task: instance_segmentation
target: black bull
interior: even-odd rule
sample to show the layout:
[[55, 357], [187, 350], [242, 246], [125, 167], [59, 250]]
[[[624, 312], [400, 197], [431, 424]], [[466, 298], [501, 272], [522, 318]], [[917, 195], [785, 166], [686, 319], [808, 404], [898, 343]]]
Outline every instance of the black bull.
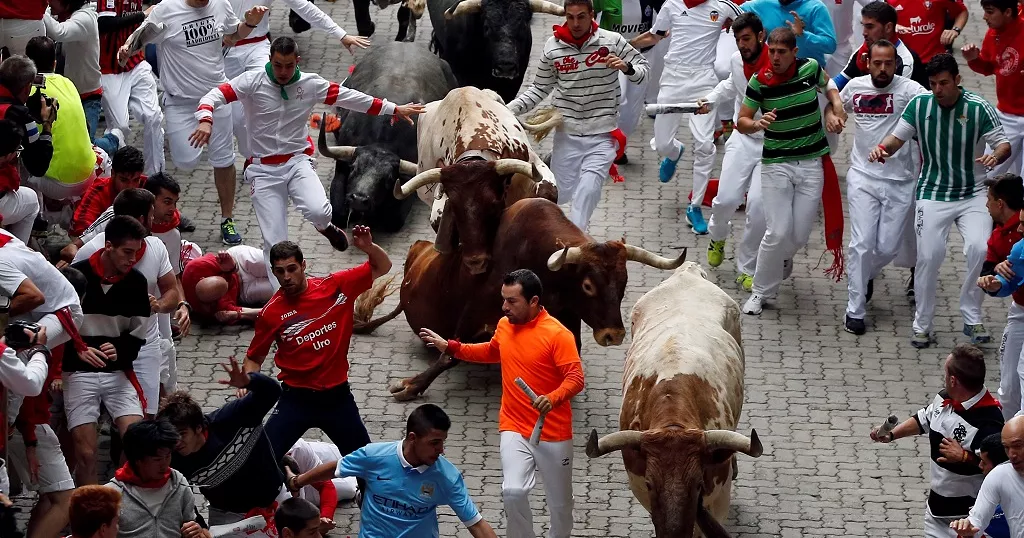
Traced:
[[461, 86], [472, 86], [495, 91], [508, 103], [516, 96], [522, 84], [529, 61], [532, 45], [530, 23], [533, 13], [546, 13], [560, 16], [564, 13], [562, 7], [546, 0], [427, 0], [427, 7], [433, 28], [432, 46], [440, 57], [448, 61]]
[[[417, 150], [417, 128], [402, 120], [392, 121], [392, 116], [371, 116], [338, 108], [341, 128], [336, 133], [337, 146], [328, 148], [322, 133], [319, 141], [321, 153], [338, 160], [330, 191], [334, 224], [342, 228], [350, 224], [367, 224], [382, 231], [393, 232], [401, 228], [417, 197], [398, 201], [393, 195], [394, 183], [407, 181], [416, 174]], [[428, 102], [443, 99], [457, 84], [448, 64], [414, 43], [389, 42], [372, 47], [356, 64], [344, 86], [399, 104]]]

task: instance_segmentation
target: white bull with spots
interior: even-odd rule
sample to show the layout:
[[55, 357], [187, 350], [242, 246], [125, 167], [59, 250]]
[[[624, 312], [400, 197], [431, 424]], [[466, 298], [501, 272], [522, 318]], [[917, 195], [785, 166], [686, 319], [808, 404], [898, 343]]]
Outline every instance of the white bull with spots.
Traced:
[[721, 524], [727, 516], [735, 467], [734, 455], [737, 451], [757, 458], [763, 451], [755, 431], [749, 438], [735, 431], [743, 405], [744, 359], [740, 328], [740, 309], [733, 299], [709, 280], [700, 265], [687, 262], [638, 301], [632, 310], [632, 343], [626, 355], [619, 431], [598, 439], [596, 430], [591, 432], [587, 447], [587, 456], [594, 457], [621, 450], [631, 491], [651, 515], [657, 537], [688, 538], [700, 532], [709, 537], [728, 537]]

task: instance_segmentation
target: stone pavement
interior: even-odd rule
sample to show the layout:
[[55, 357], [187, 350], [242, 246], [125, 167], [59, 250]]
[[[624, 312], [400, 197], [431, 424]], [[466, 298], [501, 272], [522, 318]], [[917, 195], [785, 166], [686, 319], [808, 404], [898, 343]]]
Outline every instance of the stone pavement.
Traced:
[[[928, 470], [926, 438], [908, 439], [892, 445], [875, 445], [867, 438], [870, 428], [892, 412], [904, 418], [925, 404], [942, 384], [941, 363], [954, 344], [964, 341], [956, 299], [965, 263], [959, 236], [951, 233], [949, 262], [943, 265], [936, 321], [939, 346], [919, 351], [909, 345], [913, 307], [904, 296], [905, 270], [890, 268], [878, 279], [869, 312], [869, 333], [858, 338], [843, 331], [841, 323], [847, 297], [846, 283], [831, 282], [822, 272], [830, 259], [818, 265], [825, 246], [819, 222], [808, 247], [796, 257], [793, 278], [783, 286], [778, 301], [759, 317], [743, 317], [743, 341], [746, 354], [746, 403], [739, 431], [758, 430], [766, 453], [756, 460], [741, 455], [727, 528], [738, 538], [769, 536], [920, 536]], [[462, 365], [439, 378], [420, 401], [398, 403], [387, 393], [388, 384], [421, 371], [432, 358], [401, 317], [378, 329], [374, 335], [354, 337], [350, 354], [352, 386], [372, 440], [395, 440], [403, 435], [406, 414], [423, 401], [441, 405], [453, 418], [446, 454], [463, 472], [474, 499], [488, 521], [504, 536], [496, 424], [500, 397], [499, 370], [494, 367]], [[582, 448], [592, 428], [602, 434], [617, 430], [622, 366], [629, 339], [618, 347], [602, 348], [585, 336], [582, 349], [587, 387], [575, 400], [575, 536], [653, 536], [648, 513], [631, 497], [619, 456], [588, 460]], [[663, 185], [656, 180], [657, 157], [648, 145], [653, 123], [645, 117], [628, 149], [632, 164], [620, 168], [627, 182], [607, 185], [589, 232], [600, 240], [623, 237], [651, 251], [670, 254], [689, 246], [691, 260], [705, 263], [706, 239], [693, 235], [681, 216], [690, 184], [690, 164], [682, 165], [675, 181]], [[233, 394], [215, 381], [223, 376], [218, 363], [244, 353], [253, 331], [239, 328], [199, 328], [178, 344], [179, 380], [210, 410], [225, 403]], [[180, 209], [197, 223], [197, 232], [185, 236], [207, 249], [220, 249], [217, 198], [208, 164], [189, 174], [172, 172], [184, 186]], [[303, 246], [312, 274], [325, 274], [363, 261], [358, 249], [338, 254], [294, 211], [290, 212], [289, 233]], [[298, 35], [305, 69], [339, 80], [345, 77], [353, 57], [325, 35], [314, 31]], [[413, 240], [433, 238], [426, 221], [426, 206], [419, 205], [400, 234], [374, 236], [391, 256], [397, 273]], [[1005, 321], [1006, 302], [989, 298], [985, 304], [986, 323], [997, 342], [986, 346], [992, 391], [998, 384], [998, 338]], [[622, 309], [625, 320], [635, 300], [668, 275], [639, 264], [629, 264], [630, 279]], [[248, 245], [262, 245], [245, 186], [239, 184], [236, 219]], [[736, 275], [731, 258], [708, 275], [739, 302], [747, 297], [733, 282]], [[347, 30], [356, 30], [351, 5], [343, 0], [336, 3], [316, 2]], [[393, 38], [396, 32], [395, 10], [373, 11], [377, 26], [376, 43]], [[346, 504], [337, 512], [338, 536], [358, 533], [358, 510]], [[534, 21], [534, 59], [558, 18], [539, 14]], [[963, 37], [980, 44], [985, 28], [978, 3], [971, 2], [971, 19]], [[994, 83], [965, 70], [964, 86], [994, 100]], [[448, 508], [441, 509], [441, 535], [468, 535]], [[273, 31], [289, 36], [286, 6], [272, 8]], [[548, 523], [540, 486], [532, 497], [538, 531]], [[847, 165], [852, 134], [845, 134], [835, 162], [842, 176]], [[318, 171], [327, 187], [333, 174], [333, 162], [320, 157]], [[431, 22], [422, 18], [416, 41], [427, 46]], [[386, 313], [396, 304], [396, 294], [377, 310]], [[739, 224], [728, 245], [730, 257], [739, 236]], [[320, 438], [320, 431], [310, 431], [306, 437]]]

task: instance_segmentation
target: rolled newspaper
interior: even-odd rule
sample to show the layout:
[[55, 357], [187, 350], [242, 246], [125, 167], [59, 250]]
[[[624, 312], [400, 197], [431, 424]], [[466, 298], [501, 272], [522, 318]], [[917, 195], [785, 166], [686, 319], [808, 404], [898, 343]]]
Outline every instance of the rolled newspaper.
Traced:
[[894, 428], [898, 425], [899, 421], [895, 415], [890, 415], [878, 428], [876, 434], [879, 437], [883, 437], [890, 434]]
[[[141, 50], [147, 44], [151, 42], [164, 31], [165, 27], [164, 23], [157, 23], [146, 20], [130, 35], [124, 44], [127, 48], [129, 58]], [[118, 64], [124, 67], [125, 63], [121, 63], [119, 59]]]
[[247, 534], [255, 532], [265, 528], [267, 524], [266, 520], [262, 515], [257, 515], [242, 520], [235, 523], [211, 526], [209, 529], [210, 533], [213, 538], [225, 538], [237, 535], [245, 536]]
[[695, 113], [700, 107], [695, 103], [685, 103], [663, 104], [658, 103], [656, 104], [649, 104], [645, 105], [645, 112], [649, 115], [669, 114], [686, 113]]
[[[529, 442], [536, 447], [539, 443], [541, 434], [547, 412], [540, 413], [534, 428], [531, 434]], [[532, 402], [537, 400], [538, 396], [526, 383], [521, 377], [517, 377], [515, 380], [516, 385], [523, 391]]]

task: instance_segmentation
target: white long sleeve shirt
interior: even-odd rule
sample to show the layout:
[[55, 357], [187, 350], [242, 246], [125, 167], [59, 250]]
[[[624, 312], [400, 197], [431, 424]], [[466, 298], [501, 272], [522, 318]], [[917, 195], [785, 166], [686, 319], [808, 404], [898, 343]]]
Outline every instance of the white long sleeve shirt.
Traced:
[[[735, 50], [730, 59], [730, 76], [719, 82], [712, 92], [704, 98], [714, 105], [719, 106], [727, 103], [731, 98], [734, 102], [734, 114], [733, 121], [738, 124], [738, 116], [742, 106], [749, 78], [745, 75], [744, 64], [741, 53]], [[759, 140], [763, 140], [763, 130], [750, 135], [743, 135]], [[759, 109], [755, 114], [755, 120], [762, 116]], [[767, 54], [766, 50], [761, 54]]]
[[[92, 3], [86, 3], [83, 7], [75, 11], [66, 21], [58, 22], [47, 12], [43, 20], [47, 36], [56, 42], [65, 43], [63, 49], [66, 56], [64, 76], [70, 79], [83, 97], [100, 92], [100, 77], [101, 73], [99, 63], [100, 49], [99, 34], [96, 9]], [[41, 73], [50, 69], [46, 65], [40, 68]]]
[[[296, 82], [282, 86], [268, 76], [265, 70], [247, 72], [215, 88], [202, 97], [195, 115], [198, 121], [212, 122], [214, 108], [236, 101], [242, 103], [250, 139], [251, 157], [267, 157], [275, 155], [291, 155], [301, 153], [311, 146], [308, 137], [308, 117], [317, 104], [336, 106], [371, 115], [393, 115], [396, 105], [383, 99], [376, 98], [327, 80], [314, 73], [302, 73]], [[286, 92], [287, 100], [281, 95]]]
[[48, 369], [46, 357], [44, 353], [34, 353], [26, 365], [17, 356], [15, 350], [0, 343], [0, 384], [13, 393], [28, 397], [36, 396], [41, 393], [46, 380]]
[[646, 58], [628, 43], [622, 35], [598, 28], [580, 49], [553, 36], [545, 43], [533, 84], [507, 106], [516, 116], [535, 108], [547, 95], [552, 94], [551, 104], [563, 115], [562, 130], [573, 135], [593, 135], [613, 132], [617, 127], [618, 110], [620, 99], [619, 70], [608, 68], [601, 59], [612, 54], [631, 64], [635, 72], [627, 77], [631, 83], [640, 83], [648, 76], [649, 64]]
[[[333, 19], [308, 0], [282, 0], [286, 5], [314, 28], [318, 28], [330, 36], [340, 40], [347, 35], [346, 31], [339, 26]], [[244, 15], [247, 11], [256, 6], [264, 6], [271, 7], [275, 0], [229, 0], [239, 20], [244, 20]], [[246, 39], [250, 39], [265, 36], [269, 33], [269, 12]]]
[[985, 478], [974, 506], [970, 509], [969, 520], [975, 528], [986, 529], [990, 523], [997, 506], [1001, 507], [1008, 524], [1010, 535], [1014, 538], [1024, 538], [1024, 476], [1014, 468], [1010, 462], [1004, 462], [993, 469]]

